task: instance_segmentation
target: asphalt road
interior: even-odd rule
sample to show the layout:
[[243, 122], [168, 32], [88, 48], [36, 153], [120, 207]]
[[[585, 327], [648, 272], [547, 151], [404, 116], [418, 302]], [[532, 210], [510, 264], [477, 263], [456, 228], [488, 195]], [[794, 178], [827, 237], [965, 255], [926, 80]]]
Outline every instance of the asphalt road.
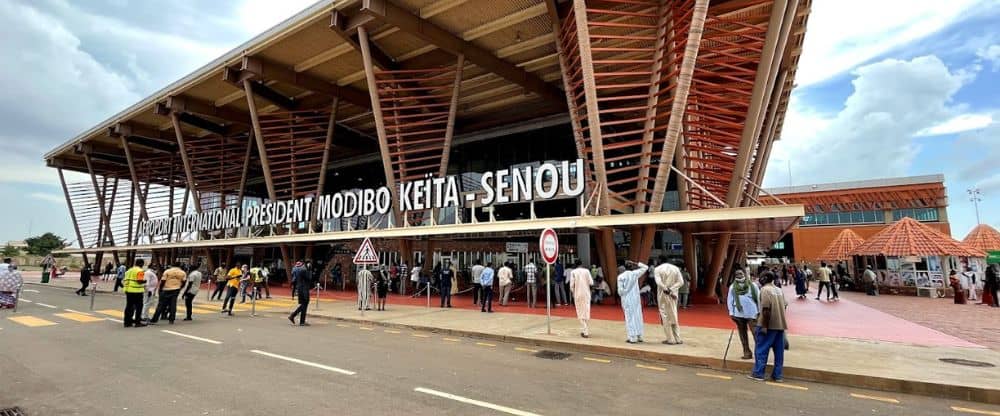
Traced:
[[[195, 315], [195, 321], [128, 329], [99, 313], [89, 311], [89, 299], [63, 289], [29, 286], [18, 314], [0, 311], [0, 408], [19, 406], [30, 415], [359, 415], [388, 414], [427, 415], [790, 415], [865, 415], [884, 414], [927, 415], [974, 414], [1000, 415], [1000, 407], [941, 399], [855, 389], [790, 380], [782, 385], [750, 381], [740, 374], [644, 362], [616, 357], [573, 353], [561, 361], [534, 357], [537, 347], [327, 321], [312, 320], [313, 327], [290, 326], [280, 308], [251, 318], [245, 311], [232, 318], [213, 313]], [[121, 309], [124, 298], [100, 293], [94, 310]]]

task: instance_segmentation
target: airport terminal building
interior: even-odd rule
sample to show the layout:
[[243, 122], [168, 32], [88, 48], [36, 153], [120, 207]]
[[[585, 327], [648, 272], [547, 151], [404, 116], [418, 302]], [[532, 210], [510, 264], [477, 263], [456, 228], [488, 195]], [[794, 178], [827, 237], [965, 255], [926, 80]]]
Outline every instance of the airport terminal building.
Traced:
[[[78, 245], [65, 251], [87, 254], [93, 262], [128, 262], [136, 256], [151, 256], [165, 262], [184, 261], [269, 263], [284, 269], [301, 257], [346, 266], [363, 238], [371, 238], [385, 262], [426, 262], [449, 258], [462, 269], [476, 259], [522, 263], [537, 258], [538, 232], [551, 227], [559, 233], [563, 258], [615, 270], [622, 259], [642, 260], [676, 250], [693, 273], [719, 277], [751, 251], [769, 248], [799, 222], [807, 210], [759, 188], [774, 141], [779, 140], [811, 7], [811, 0], [324, 0], [316, 4], [45, 154], [46, 164], [60, 173]], [[696, 278], [698, 292], [714, 294], [716, 278]], [[67, 183], [65, 171], [83, 172], [88, 180]]]

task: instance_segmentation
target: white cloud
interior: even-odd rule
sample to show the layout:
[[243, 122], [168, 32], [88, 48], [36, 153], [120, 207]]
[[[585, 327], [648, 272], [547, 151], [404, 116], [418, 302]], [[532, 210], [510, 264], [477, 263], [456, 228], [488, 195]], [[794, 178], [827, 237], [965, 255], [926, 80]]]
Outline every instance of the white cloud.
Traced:
[[776, 143], [770, 162], [779, 168], [769, 169], [765, 183], [772, 185], [787, 185], [785, 165], [790, 159], [796, 184], [840, 181], [905, 175], [919, 149], [912, 139], [917, 133], [939, 125], [953, 118], [956, 109], [950, 106], [952, 97], [969, 78], [958, 71], [950, 71], [941, 60], [934, 56], [925, 56], [906, 61], [890, 59], [861, 67], [854, 71], [853, 92], [847, 99], [842, 110], [830, 118], [822, 117], [798, 100], [793, 100], [787, 115], [788, 123], [780, 141]]
[[797, 83], [802, 86], [818, 83], [848, 71], [859, 65], [893, 49], [937, 32], [960, 19], [984, 0], [911, 0], [904, 3], [887, 1], [853, 0], [819, 1], [813, 3], [803, 48], [803, 55], [796, 78]]
[[977, 54], [978, 57], [991, 63], [993, 72], [1000, 70], [1000, 44], [995, 44], [984, 48], [978, 51]]
[[315, 0], [286, 0], [282, 1], [266, 0], [246, 0], [237, 8], [236, 13], [237, 19], [241, 22], [241, 26], [254, 35], [269, 29], [284, 20], [303, 10], [316, 2]]
[[993, 118], [991, 114], [961, 114], [936, 125], [920, 131], [915, 136], [934, 136], [959, 133], [967, 131], [981, 129], [993, 123]]

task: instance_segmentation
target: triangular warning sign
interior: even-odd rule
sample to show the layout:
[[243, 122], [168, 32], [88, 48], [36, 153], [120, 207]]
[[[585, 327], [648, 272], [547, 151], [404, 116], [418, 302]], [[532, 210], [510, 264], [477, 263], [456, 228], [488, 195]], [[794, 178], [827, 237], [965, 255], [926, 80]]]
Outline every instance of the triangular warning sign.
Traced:
[[377, 265], [379, 262], [379, 258], [369, 238], [366, 237], [362, 243], [357, 253], [353, 259], [353, 263], [356, 265]]

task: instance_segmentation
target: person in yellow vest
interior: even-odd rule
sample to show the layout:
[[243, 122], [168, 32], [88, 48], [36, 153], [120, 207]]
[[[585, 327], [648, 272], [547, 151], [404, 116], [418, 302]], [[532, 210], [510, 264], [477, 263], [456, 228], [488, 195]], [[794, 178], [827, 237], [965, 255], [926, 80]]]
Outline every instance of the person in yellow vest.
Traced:
[[[240, 285], [240, 281], [243, 274], [242, 270], [239, 267], [235, 266], [229, 270], [228, 274], [227, 291], [225, 299], [224, 298], [221, 313], [228, 313], [229, 316], [232, 316], [232, 310], [234, 306], [236, 296], [238, 295]], [[227, 307], [227, 302], [228, 304], [228, 310]]]
[[146, 290], [145, 285], [145, 280], [143, 267], [145, 263], [143, 259], [136, 259], [134, 266], [125, 273], [123, 281], [124, 291], [126, 295], [126, 304], [124, 310], [123, 322], [125, 328], [134, 327], [142, 327], [147, 326], [141, 322], [143, 299]]

